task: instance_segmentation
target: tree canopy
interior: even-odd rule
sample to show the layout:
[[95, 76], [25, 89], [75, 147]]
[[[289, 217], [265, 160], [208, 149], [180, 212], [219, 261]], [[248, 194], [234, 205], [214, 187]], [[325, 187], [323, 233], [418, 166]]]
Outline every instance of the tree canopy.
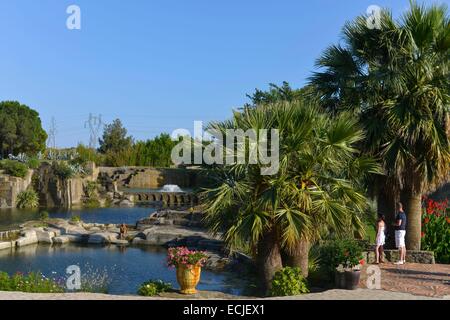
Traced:
[[127, 136], [127, 130], [122, 124], [121, 119], [115, 119], [112, 123], [105, 126], [102, 138], [103, 139], [99, 139], [99, 145], [100, 143], [99, 151], [106, 154], [107, 152], [118, 153], [124, 151], [132, 146], [133, 140], [131, 136]]
[[33, 154], [44, 151], [47, 135], [42, 126], [38, 112], [16, 101], [2, 101], [0, 105], [0, 156], [5, 158], [8, 154], [12, 154], [16, 155], [20, 153]]

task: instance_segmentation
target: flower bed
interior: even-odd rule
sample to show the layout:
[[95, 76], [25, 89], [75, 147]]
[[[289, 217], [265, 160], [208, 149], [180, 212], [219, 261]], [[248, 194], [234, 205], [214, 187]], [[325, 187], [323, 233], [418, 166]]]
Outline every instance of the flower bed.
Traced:
[[424, 197], [423, 202], [422, 229], [422, 250], [434, 251], [436, 262], [441, 263], [450, 263], [450, 208], [448, 199], [443, 201], [437, 201]]

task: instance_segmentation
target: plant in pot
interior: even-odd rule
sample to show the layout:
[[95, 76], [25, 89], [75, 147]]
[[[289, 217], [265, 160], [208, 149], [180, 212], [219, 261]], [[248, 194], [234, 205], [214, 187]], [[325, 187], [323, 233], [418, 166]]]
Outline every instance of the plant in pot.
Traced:
[[[325, 265], [330, 279], [334, 279], [335, 287], [340, 289], [353, 288], [354, 286], [346, 283], [348, 282], [353, 284], [352, 279], [357, 283], [357, 278], [360, 274], [357, 272], [360, 266], [360, 261], [363, 257], [362, 252], [362, 248], [357, 241], [350, 239], [345, 239], [343, 240], [335, 240], [327, 242], [321, 249], [321, 260]], [[355, 269], [355, 273], [351, 272]]]
[[349, 290], [354, 290], [358, 287], [360, 280], [361, 267], [365, 262], [363, 258], [363, 251], [361, 246], [354, 240], [350, 240], [346, 242], [344, 254], [345, 260], [344, 264], [345, 272], [345, 288]]
[[200, 280], [201, 269], [205, 264], [208, 257], [203, 251], [190, 250], [185, 247], [168, 248], [168, 265], [176, 268], [177, 281], [181, 288], [180, 292], [184, 294], [193, 294], [197, 293], [196, 287]]

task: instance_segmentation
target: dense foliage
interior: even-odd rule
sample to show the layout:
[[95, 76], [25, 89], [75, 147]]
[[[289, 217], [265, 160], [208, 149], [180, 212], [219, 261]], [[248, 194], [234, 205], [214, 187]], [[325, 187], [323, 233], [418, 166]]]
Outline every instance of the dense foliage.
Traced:
[[164, 133], [152, 139], [145, 141], [139, 141], [134, 144], [132, 149], [132, 153], [130, 161], [131, 164], [137, 166], [169, 167], [173, 164], [171, 158], [171, 152], [173, 148], [177, 142], [173, 141], [169, 135]]
[[28, 154], [35, 154], [41, 151], [45, 150], [45, 143], [47, 138], [47, 134], [42, 127], [40, 118], [38, 113], [27, 106], [23, 105], [16, 101], [4, 101], [0, 103], [0, 158], [4, 158], [11, 154], [27, 153]]
[[421, 214], [420, 197], [429, 184], [440, 183], [447, 178], [450, 163], [449, 118], [450, 64], [449, 17], [447, 7], [443, 5], [424, 6], [412, 2], [411, 7], [398, 21], [393, 19], [390, 12], [384, 10], [380, 17], [380, 28], [372, 28], [367, 22], [367, 16], [361, 16], [345, 25], [341, 43], [328, 48], [317, 61], [317, 66], [321, 68], [312, 78], [312, 84], [320, 94], [322, 106], [333, 113], [337, 113], [350, 111], [358, 116], [366, 134], [366, 138], [361, 145], [364, 151], [380, 159], [386, 176], [378, 177], [374, 184], [378, 199], [379, 213], [386, 214], [389, 221], [394, 220], [395, 202], [401, 200], [408, 215], [407, 248], [415, 250], [420, 250]]
[[434, 251], [436, 262], [441, 263], [450, 263], [450, 209], [448, 200], [442, 201], [435, 201], [424, 197], [423, 205], [424, 204], [422, 219], [422, 249], [425, 250]]
[[251, 103], [244, 106], [246, 107], [256, 107], [260, 105], [276, 103], [277, 102], [291, 102], [303, 98], [306, 92], [307, 92], [307, 88], [297, 89], [293, 89], [288, 82], [284, 81], [281, 86], [271, 83], [269, 85], [269, 90], [265, 91], [259, 89], [255, 89], [255, 91], [252, 95], [247, 94], [247, 97], [250, 99]]
[[160, 294], [171, 290], [172, 289], [172, 285], [170, 283], [166, 283], [161, 280], [150, 280], [145, 282], [139, 287], [139, 288], [137, 293], [142, 296], [155, 296]]
[[34, 293], [60, 293], [64, 292], [64, 288], [59, 284], [55, 280], [47, 278], [40, 273], [33, 272], [26, 275], [19, 273], [14, 274], [16, 275], [10, 276], [4, 272], [0, 272], [0, 291], [14, 291]]
[[99, 141], [100, 146], [99, 149], [100, 152], [105, 154], [109, 152], [117, 153], [127, 149], [127, 148], [131, 147], [132, 143], [132, 137], [127, 136], [127, 129], [123, 127], [122, 123], [120, 119], [116, 119], [110, 124], [106, 125], [102, 137]]
[[309, 291], [306, 279], [302, 275], [300, 268], [286, 267], [276, 272], [273, 278], [270, 293], [271, 296], [290, 296], [308, 293]]
[[350, 239], [345, 239], [341, 240], [335, 240], [329, 241], [324, 244], [320, 247], [320, 263], [321, 267], [326, 273], [329, 278], [332, 279], [337, 267], [341, 266], [344, 268], [352, 268], [359, 265], [364, 262], [362, 261], [363, 257], [362, 253], [363, 249], [362, 245], [358, 242], [354, 240]]
[[[338, 235], [363, 233], [362, 216], [367, 204], [360, 182], [367, 175], [379, 169], [372, 159], [360, 156], [358, 151], [355, 147], [364, 137], [354, 120], [349, 115], [341, 115], [333, 119], [326, 114], [319, 111], [311, 101], [294, 101], [249, 108], [241, 113], [236, 113], [232, 120], [221, 123], [212, 123], [210, 127], [226, 136], [226, 129], [240, 129], [277, 128], [279, 132], [279, 171], [273, 175], [260, 175], [264, 164], [236, 164], [224, 166], [217, 166], [205, 172], [216, 185], [207, 189], [201, 194], [206, 210], [206, 223], [214, 232], [221, 232], [228, 245], [238, 248], [250, 243], [259, 266], [266, 285], [270, 285], [273, 274], [282, 268], [281, 251], [294, 252], [301, 241], [313, 242], [331, 233]], [[308, 249], [302, 255], [308, 260]]]
[[39, 198], [37, 193], [32, 189], [28, 189], [19, 193], [17, 197], [17, 207], [20, 208], [35, 208], [39, 206]]
[[53, 161], [52, 165], [52, 169], [56, 176], [63, 180], [67, 180], [73, 177], [76, 173], [73, 167], [70, 166], [67, 162], [63, 161]]
[[10, 175], [16, 177], [24, 178], [26, 175], [28, 171], [28, 166], [25, 164], [17, 161], [11, 160], [1, 160], [0, 163], [0, 169], [4, 170], [5, 173]]

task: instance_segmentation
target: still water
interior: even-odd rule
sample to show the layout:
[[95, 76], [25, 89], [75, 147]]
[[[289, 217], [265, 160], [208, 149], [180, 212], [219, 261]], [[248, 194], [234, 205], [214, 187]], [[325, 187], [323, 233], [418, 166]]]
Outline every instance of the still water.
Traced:
[[[90, 223], [100, 223], [105, 224], [109, 223], [116, 224], [124, 223], [129, 224], [134, 224], [139, 220], [148, 216], [157, 209], [153, 207], [147, 206], [138, 206], [130, 208], [120, 208], [116, 207], [108, 208], [80, 209], [64, 209], [46, 210], [49, 214], [49, 218], [58, 218], [69, 219], [73, 216], [76, 215], [80, 216], [83, 222]], [[20, 224], [30, 220], [35, 220], [39, 219], [39, 210], [21, 209], [0, 209], [0, 231], [15, 228], [17, 228]]]
[[[107, 291], [111, 294], [135, 294], [140, 284], [150, 279], [160, 279], [171, 284], [178, 289], [175, 270], [166, 266], [166, 249], [158, 247], [133, 247], [72, 245], [56, 246], [33, 245], [20, 248], [14, 251], [6, 250], [0, 250], [0, 270], [12, 274], [19, 272], [26, 273], [32, 271], [40, 271], [46, 276], [58, 280], [63, 284], [67, 278], [66, 268], [71, 265], [78, 265], [81, 270], [81, 278], [88, 279], [95, 284], [100, 278], [107, 279]], [[201, 280], [197, 288], [201, 290], [213, 290], [238, 295], [242, 293], [243, 281], [238, 279], [232, 273], [216, 273], [203, 270], [201, 276]]]

